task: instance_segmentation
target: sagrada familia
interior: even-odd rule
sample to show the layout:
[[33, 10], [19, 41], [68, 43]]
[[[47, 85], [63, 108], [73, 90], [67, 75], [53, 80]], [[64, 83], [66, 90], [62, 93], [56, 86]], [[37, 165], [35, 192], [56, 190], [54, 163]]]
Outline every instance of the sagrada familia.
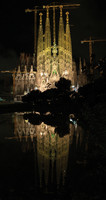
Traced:
[[[87, 83], [87, 79], [86, 75], [82, 72], [82, 68], [81, 59], [80, 62], [79, 67], [79, 71], [77, 71], [76, 64], [72, 57], [72, 45], [70, 28], [69, 19], [69, 12], [66, 12], [66, 22], [64, 23], [63, 19], [63, 15], [62, 6], [60, 6], [59, 23], [58, 31], [54, 30], [56, 29], [55, 22], [55, 14], [54, 12], [53, 19], [54, 21], [53, 26], [53, 30], [52, 28], [51, 30], [50, 19], [50, 13], [49, 8], [50, 7], [46, 6], [46, 12], [45, 29], [43, 32], [44, 26], [43, 19], [43, 15], [40, 11], [39, 16], [39, 27], [38, 34], [37, 47], [36, 70], [34, 70], [34, 68], [33, 61], [31, 64], [31, 60], [27, 57], [25, 62], [25, 54], [21, 55], [21, 63], [20, 65], [13, 75], [13, 86], [14, 100], [19, 101], [23, 98], [21, 97], [34, 89], [38, 89], [42, 91], [51, 88], [55, 86], [55, 82], [59, 80], [61, 76], [62, 77], [71, 80], [71, 89], [74, 88], [74, 89], [84, 85]], [[56, 35], [58, 32], [57, 40], [56, 42]], [[65, 23], [65, 28], [64, 26]]]

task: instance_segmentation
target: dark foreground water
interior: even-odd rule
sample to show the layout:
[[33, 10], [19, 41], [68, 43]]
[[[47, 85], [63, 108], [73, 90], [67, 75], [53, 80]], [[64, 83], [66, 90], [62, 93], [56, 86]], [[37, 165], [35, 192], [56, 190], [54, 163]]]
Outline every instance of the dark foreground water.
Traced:
[[78, 119], [74, 119], [72, 115], [68, 117], [66, 121], [62, 121], [61, 116], [58, 120], [58, 122], [55, 126], [55, 120], [53, 125], [53, 121], [46, 124], [47, 123], [32, 120], [28, 120], [26, 113], [14, 113], [12, 114], [1, 114], [0, 117], [0, 200], [18, 200], [49, 199], [55, 199], [86, 200], [90, 199], [95, 200], [101, 200], [105, 199], [105, 178], [104, 157], [101, 152], [102, 152], [101, 147], [98, 146], [94, 138], [89, 132], [88, 128], [82, 123]]

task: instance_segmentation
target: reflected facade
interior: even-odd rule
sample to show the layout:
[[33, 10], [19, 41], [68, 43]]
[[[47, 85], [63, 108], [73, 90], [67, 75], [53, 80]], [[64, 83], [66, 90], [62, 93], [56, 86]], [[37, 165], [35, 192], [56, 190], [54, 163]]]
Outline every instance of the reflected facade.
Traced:
[[64, 186], [65, 184], [65, 179], [67, 175], [67, 171], [69, 166], [70, 160], [69, 158], [72, 151], [75, 155], [75, 162], [78, 163], [86, 164], [86, 163], [85, 159], [84, 162], [80, 156], [79, 158], [79, 153], [87, 151], [87, 136], [85, 137], [83, 128], [77, 124], [77, 121], [73, 121], [69, 119], [69, 132], [67, 132], [67, 134], [60, 136], [56, 131], [56, 127], [53, 127], [42, 122], [38, 125], [31, 124], [28, 119], [24, 119], [24, 114], [22, 113], [15, 113], [14, 118], [14, 137], [12, 138], [16, 139], [21, 142], [22, 151], [24, 152], [33, 151], [35, 156], [36, 174], [37, 185], [45, 191], [49, 191], [49, 192], [55, 189], [59, 189], [59, 188]]

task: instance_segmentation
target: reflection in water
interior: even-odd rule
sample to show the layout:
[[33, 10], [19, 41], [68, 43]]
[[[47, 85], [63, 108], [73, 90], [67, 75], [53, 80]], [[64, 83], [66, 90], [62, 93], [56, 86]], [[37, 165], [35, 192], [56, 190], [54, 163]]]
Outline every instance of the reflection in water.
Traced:
[[[54, 119], [53, 117], [51, 118], [47, 116], [44, 117], [44, 121], [40, 123], [40, 120], [31, 120], [32, 119], [34, 119], [34, 115], [38, 119], [38, 115], [36, 114], [31, 114], [33, 115], [28, 114], [24, 115], [23, 113], [15, 113], [14, 118], [14, 137], [8, 139], [14, 139], [12, 138], [19, 140], [22, 144], [22, 151], [24, 152], [33, 150], [35, 153], [36, 176], [37, 184], [45, 191], [53, 191], [57, 189], [61, 186], [64, 186], [67, 173], [68, 166], [70, 162], [70, 160], [69, 156], [71, 151], [71, 147], [73, 147], [74, 151], [79, 153], [80, 151], [85, 152], [87, 149], [87, 139], [84, 134], [84, 131], [81, 126], [78, 125], [76, 120], [73, 117], [73, 115], [68, 116], [67, 121], [63, 121], [66, 128], [67, 132], [63, 130], [65, 134], [59, 134], [61, 129], [59, 127], [63, 128], [64, 130], [64, 126], [62, 126], [63, 122], [62, 120], [62, 124], [57, 123], [56, 125], [52, 126]], [[82, 162], [78, 156], [76, 159], [76, 163], [78, 163]], [[48, 119], [51, 119], [48, 124]], [[86, 162], [84, 161], [83, 165]], [[46, 123], [43, 122], [46, 121]], [[39, 118], [40, 119], [40, 115]]]

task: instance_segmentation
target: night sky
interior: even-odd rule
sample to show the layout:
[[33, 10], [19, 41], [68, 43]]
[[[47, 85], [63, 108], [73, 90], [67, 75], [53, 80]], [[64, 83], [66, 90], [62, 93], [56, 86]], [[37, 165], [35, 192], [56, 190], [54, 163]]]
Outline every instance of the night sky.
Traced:
[[[25, 8], [33, 8], [37, 5], [44, 5], [53, 2], [52, 0], [32, 0], [28, 1], [24, 0], [12, 0], [8, 1], [4, 0], [1, 0], [0, 7], [0, 69], [11, 69], [15, 68], [18, 62], [18, 59], [20, 52], [33, 53], [33, 29], [34, 31], [33, 22], [33, 13], [25, 13]], [[73, 54], [74, 57], [80, 57], [84, 58], [89, 59], [89, 54], [88, 43], [82, 45], [80, 41], [84, 39], [89, 39], [90, 35], [94, 39], [106, 39], [106, 11], [105, 0], [64, 0], [58, 0], [58, 2], [77, 3], [81, 4], [80, 8], [70, 10], [70, 23], [75, 26], [71, 27], [72, 42]], [[106, 56], [106, 42], [96, 42], [93, 46], [93, 50], [96, 56], [97, 60]]]

